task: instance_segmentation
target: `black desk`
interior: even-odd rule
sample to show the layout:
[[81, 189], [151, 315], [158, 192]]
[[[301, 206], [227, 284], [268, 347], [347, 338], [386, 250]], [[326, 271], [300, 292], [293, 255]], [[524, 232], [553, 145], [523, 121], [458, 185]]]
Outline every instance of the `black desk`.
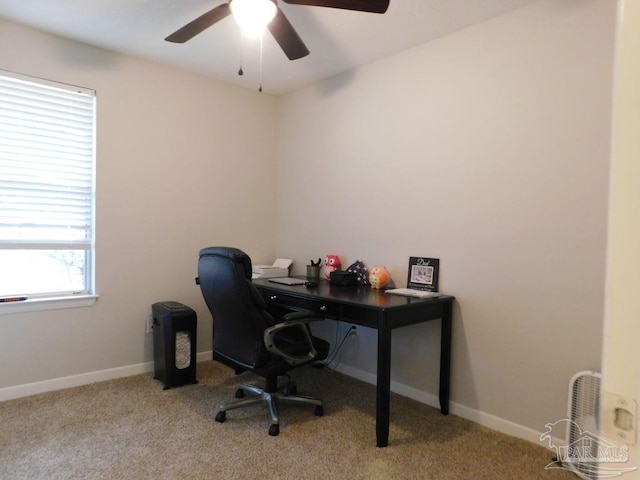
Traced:
[[266, 279], [257, 279], [252, 281], [269, 305], [294, 310], [320, 312], [329, 318], [376, 329], [378, 333], [376, 423], [377, 447], [386, 447], [388, 443], [389, 429], [391, 344], [391, 330], [405, 326], [433, 320], [441, 319], [441, 342], [439, 400], [442, 413], [448, 415], [449, 397], [452, 308], [454, 296], [443, 296], [423, 299], [386, 294], [380, 291], [366, 287], [332, 287], [327, 281], [321, 281], [317, 287], [309, 288], [302, 286], [287, 286], [271, 282]]

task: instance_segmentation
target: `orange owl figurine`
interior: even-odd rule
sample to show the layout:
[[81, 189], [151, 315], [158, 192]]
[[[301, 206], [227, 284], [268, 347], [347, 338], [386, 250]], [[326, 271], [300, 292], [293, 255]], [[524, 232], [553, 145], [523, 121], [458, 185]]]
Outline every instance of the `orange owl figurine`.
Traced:
[[325, 268], [324, 273], [327, 280], [330, 280], [330, 273], [337, 270], [340, 270], [341, 266], [341, 261], [337, 255], [327, 255], [325, 259]]
[[371, 288], [378, 289], [382, 289], [386, 287], [389, 283], [391, 279], [388, 271], [385, 266], [379, 266], [375, 265], [371, 270], [369, 276], [369, 281], [371, 285]]

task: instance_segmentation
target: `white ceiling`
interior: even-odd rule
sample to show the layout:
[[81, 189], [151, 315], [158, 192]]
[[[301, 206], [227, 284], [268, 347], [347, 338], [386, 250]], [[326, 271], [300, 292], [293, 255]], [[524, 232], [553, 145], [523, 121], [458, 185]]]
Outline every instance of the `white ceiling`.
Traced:
[[[75, 40], [199, 73], [247, 88], [257, 89], [259, 84], [259, 40], [243, 40], [235, 22], [230, 16], [184, 44], [175, 44], [164, 41], [165, 37], [200, 15], [221, 4], [227, 0], [0, 0], [0, 17]], [[263, 91], [274, 94], [283, 94], [315, 81], [340, 73], [535, 2], [536, 0], [390, 0], [389, 10], [383, 15], [327, 8], [293, 5], [280, 2], [280, 7], [312, 53], [301, 59], [290, 62], [267, 31], [264, 38], [263, 61]], [[237, 76], [241, 57], [245, 74]]]

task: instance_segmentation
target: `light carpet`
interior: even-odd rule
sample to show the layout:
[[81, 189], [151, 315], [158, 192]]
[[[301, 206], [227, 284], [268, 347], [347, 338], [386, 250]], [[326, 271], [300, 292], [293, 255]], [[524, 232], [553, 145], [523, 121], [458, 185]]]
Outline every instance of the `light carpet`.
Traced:
[[295, 372], [300, 393], [322, 398], [325, 404], [323, 417], [314, 417], [312, 406], [284, 405], [280, 412], [281, 421], [280, 436], [268, 436], [269, 416], [265, 407], [257, 406], [228, 412], [226, 423], [215, 422], [216, 405], [233, 399], [238, 383], [260, 380], [246, 373], [236, 376], [229, 367], [210, 361], [197, 364], [198, 384], [165, 390], [151, 375], [139, 375], [0, 403], [0, 476], [1, 480], [110, 479], [126, 480], [157, 479], [291, 479], [310, 480], [351, 479], [356, 480], [385, 479], [510, 479], [576, 479], [575, 474], [562, 470], [545, 470], [553, 455], [544, 447], [499, 433], [453, 415], [444, 416], [437, 409], [392, 393], [390, 440], [388, 448], [375, 447], [375, 387], [334, 372], [308, 367]]

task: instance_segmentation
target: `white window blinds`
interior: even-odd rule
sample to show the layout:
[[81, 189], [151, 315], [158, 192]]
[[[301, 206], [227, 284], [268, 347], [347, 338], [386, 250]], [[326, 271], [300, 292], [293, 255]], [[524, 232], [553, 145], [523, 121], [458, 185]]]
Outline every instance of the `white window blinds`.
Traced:
[[90, 90], [42, 81], [33, 82], [16, 75], [0, 72], [0, 248], [33, 248], [86, 249], [92, 247], [93, 237], [94, 183], [94, 121], [95, 93]]

